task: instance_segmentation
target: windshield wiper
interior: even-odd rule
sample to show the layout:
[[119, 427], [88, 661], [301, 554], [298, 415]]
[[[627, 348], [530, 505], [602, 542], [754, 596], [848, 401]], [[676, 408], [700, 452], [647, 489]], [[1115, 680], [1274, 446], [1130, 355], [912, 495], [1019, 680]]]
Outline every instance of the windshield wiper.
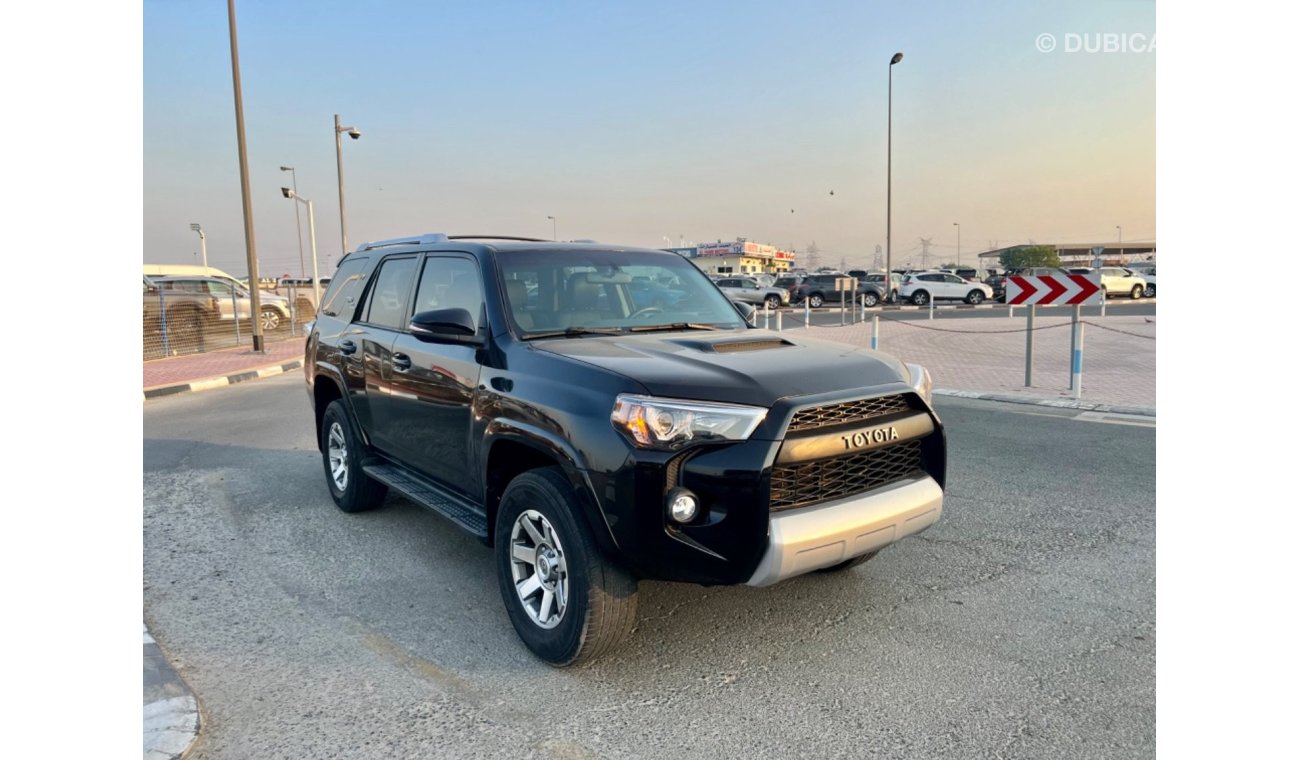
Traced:
[[576, 337], [586, 335], [620, 335], [625, 334], [624, 328], [602, 327], [570, 327], [563, 330], [535, 333], [524, 336], [521, 340], [529, 340], [556, 337]]
[[717, 325], [702, 323], [679, 322], [659, 325], [638, 326], [627, 328], [632, 332], [668, 331], [673, 330], [707, 330], [711, 331], [720, 329]]

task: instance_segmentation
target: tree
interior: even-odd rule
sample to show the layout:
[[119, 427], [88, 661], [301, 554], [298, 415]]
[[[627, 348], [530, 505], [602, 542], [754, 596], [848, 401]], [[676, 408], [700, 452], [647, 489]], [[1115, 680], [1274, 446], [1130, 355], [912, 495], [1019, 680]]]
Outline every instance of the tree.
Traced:
[[1001, 253], [999, 257], [1000, 263], [1005, 270], [1020, 269], [1031, 267], [1060, 267], [1061, 263], [1059, 256], [1055, 249], [1050, 246], [1042, 245], [1029, 245], [1009, 249]]

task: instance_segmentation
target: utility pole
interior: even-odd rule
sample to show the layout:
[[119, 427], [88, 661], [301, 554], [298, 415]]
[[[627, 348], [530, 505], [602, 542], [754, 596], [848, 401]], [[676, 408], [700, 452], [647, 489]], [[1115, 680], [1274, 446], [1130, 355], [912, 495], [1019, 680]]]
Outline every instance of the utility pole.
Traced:
[[[228, 13], [237, 137], [246, 246], [251, 312], [253, 352], [262, 353], [264, 348], [260, 308], [260, 286], [249, 181], [243, 110], [234, 0], [228, 0]], [[235, 320], [237, 327], [238, 317], [236, 313]]]
[[933, 244], [930, 238], [920, 238], [920, 242], [922, 249], [922, 269], [928, 269], [929, 248]]

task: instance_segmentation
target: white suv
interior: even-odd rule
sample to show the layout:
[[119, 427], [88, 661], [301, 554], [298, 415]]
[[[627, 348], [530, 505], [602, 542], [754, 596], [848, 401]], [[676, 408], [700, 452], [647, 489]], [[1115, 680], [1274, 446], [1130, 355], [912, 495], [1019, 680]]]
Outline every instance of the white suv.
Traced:
[[1129, 269], [1120, 267], [1103, 267], [1099, 269], [1102, 289], [1105, 297], [1117, 295], [1128, 295], [1133, 299], [1139, 299], [1146, 294], [1147, 282], [1141, 275]]
[[989, 285], [965, 280], [955, 274], [942, 272], [913, 272], [905, 275], [899, 294], [901, 298], [919, 306], [928, 304], [932, 300], [963, 300], [972, 305], [977, 304], [993, 296], [993, 290]]

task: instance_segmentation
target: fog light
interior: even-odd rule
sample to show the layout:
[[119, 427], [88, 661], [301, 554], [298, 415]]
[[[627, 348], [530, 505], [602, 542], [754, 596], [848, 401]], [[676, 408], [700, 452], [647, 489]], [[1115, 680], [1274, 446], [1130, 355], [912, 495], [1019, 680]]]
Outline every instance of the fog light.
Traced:
[[679, 523], [687, 523], [694, 519], [697, 513], [699, 504], [697, 498], [691, 493], [683, 489], [675, 489], [668, 495], [668, 507], [669, 513], [673, 520]]

